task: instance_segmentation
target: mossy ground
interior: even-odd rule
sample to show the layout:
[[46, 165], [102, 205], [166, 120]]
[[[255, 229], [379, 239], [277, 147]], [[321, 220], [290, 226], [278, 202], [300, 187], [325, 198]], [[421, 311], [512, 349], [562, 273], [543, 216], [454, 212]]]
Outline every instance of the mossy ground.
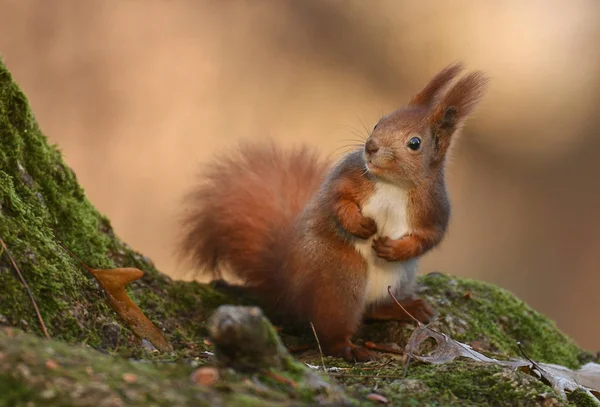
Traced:
[[[438, 313], [436, 320], [432, 327], [437, 330], [450, 335], [453, 339], [470, 344], [479, 349], [507, 357], [522, 357], [519, 347], [519, 343], [530, 358], [543, 362], [560, 364], [572, 368], [580, 366], [581, 360], [588, 356], [578, 348], [574, 342], [557, 328], [555, 324], [507, 291], [492, 285], [469, 279], [458, 278], [440, 273], [431, 273], [419, 279], [421, 287], [420, 295], [428, 300]], [[382, 325], [366, 326], [361, 335], [375, 341], [384, 340], [401, 343], [405, 343], [412, 330], [408, 327], [397, 324], [387, 324], [383, 330]]]
[[[47, 405], [83, 405], [81, 395], [92, 395], [88, 404], [126, 405], [220, 405], [291, 405], [329, 400], [312, 387], [303, 385], [305, 368], [295, 362], [278, 373], [301, 384], [293, 389], [265, 375], [230, 373], [214, 388], [200, 388], [189, 381], [193, 366], [211, 363], [205, 320], [219, 304], [240, 302], [239, 298], [211, 285], [174, 281], [157, 271], [148, 259], [132, 250], [113, 233], [110, 223], [87, 199], [73, 172], [63, 161], [57, 148], [48, 144], [33, 116], [26, 99], [6, 68], [0, 62], [0, 233], [30, 286], [50, 335], [58, 341], [48, 342], [38, 338], [42, 332], [29, 298], [5, 255], [0, 256], [0, 324], [19, 328], [30, 334], [11, 336], [5, 331], [0, 332], [0, 405], [27, 401]], [[436, 329], [460, 340], [505, 357], [518, 355], [517, 341], [521, 341], [527, 354], [534, 359], [576, 367], [585, 354], [550, 321], [504, 290], [478, 282], [436, 274], [422, 277], [423, 294], [440, 313]], [[375, 391], [384, 395], [395, 405], [492, 405], [508, 401], [515, 405], [562, 405], [548, 386], [523, 374], [492, 366], [481, 366], [468, 361], [458, 361], [440, 366], [412, 363], [405, 380], [401, 361], [392, 357], [392, 362], [363, 366], [350, 366], [337, 359], [326, 358], [327, 367], [341, 367], [345, 373], [364, 377], [335, 377], [360, 404], [369, 404], [365, 394]], [[131, 284], [128, 290], [131, 297], [163, 332], [175, 350], [171, 355], [148, 351], [107, 305], [103, 291], [92, 277], [59, 246], [59, 241], [93, 268], [138, 267], [146, 273], [142, 279]], [[404, 344], [412, 328], [394, 323], [366, 325], [357, 339]], [[298, 356], [300, 360], [320, 365], [319, 354], [309, 352]], [[572, 398], [579, 405], [585, 405], [587, 396], [575, 393]], [[123, 379], [124, 373], [131, 373], [139, 379], [131, 383]], [[52, 370], [45, 364], [51, 358], [59, 366]], [[126, 357], [144, 362], [131, 362]]]
[[[74, 405], [81, 406], [254, 406], [275, 406], [311, 403], [325, 401], [330, 397], [339, 401], [343, 400], [325, 390], [321, 392], [304, 387], [296, 389], [273, 380], [265, 372], [247, 376], [225, 371], [225, 379], [213, 386], [197, 385], [191, 378], [194, 368], [188, 364], [162, 363], [135, 363], [119, 357], [104, 355], [83, 346], [74, 347], [62, 342], [48, 341], [10, 329], [0, 329], [0, 405], [23, 406], [32, 401], [33, 405], [56, 406]], [[277, 372], [283, 376], [293, 376], [293, 372]]]
[[[115, 236], [108, 220], [96, 210], [86, 197], [73, 172], [63, 161], [57, 148], [48, 144], [33, 116], [26, 99], [6, 68], [0, 63], [0, 237], [4, 240], [30, 287], [51, 336], [73, 343], [86, 343], [95, 348], [113, 350], [117, 340], [122, 354], [139, 348], [134, 337], [126, 327], [114, 324], [116, 316], [107, 305], [103, 291], [89, 273], [78, 265], [57, 243], [62, 243], [92, 268], [138, 267], [146, 273], [142, 279], [130, 285], [129, 294], [146, 312], [150, 319], [162, 329], [176, 347], [202, 345], [202, 338], [206, 336], [202, 321], [206, 320], [206, 313], [228, 298], [208, 286], [195, 283], [174, 282], [157, 271], [149, 260], [132, 250]], [[5, 255], [0, 258], [0, 321], [40, 335], [42, 331], [31, 303]]]

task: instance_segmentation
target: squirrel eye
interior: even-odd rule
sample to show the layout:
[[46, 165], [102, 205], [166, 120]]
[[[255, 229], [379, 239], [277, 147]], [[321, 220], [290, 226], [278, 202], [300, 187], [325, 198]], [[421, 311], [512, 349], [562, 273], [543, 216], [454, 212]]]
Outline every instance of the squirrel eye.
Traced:
[[419, 149], [421, 145], [421, 139], [418, 137], [414, 137], [410, 139], [408, 143], [408, 148], [409, 148], [414, 151], [420, 150]]
[[378, 127], [378, 123], [376, 124], [375, 125], [373, 129], [374, 130]]

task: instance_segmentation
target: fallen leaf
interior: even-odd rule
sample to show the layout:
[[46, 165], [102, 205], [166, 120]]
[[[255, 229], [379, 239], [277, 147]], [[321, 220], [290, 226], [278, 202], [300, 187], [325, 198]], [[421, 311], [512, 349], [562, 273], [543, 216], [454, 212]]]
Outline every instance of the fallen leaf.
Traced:
[[563, 366], [552, 364], [531, 362], [537, 373], [550, 383], [554, 389], [560, 393], [563, 398], [566, 398], [566, 391], [573, 391], [579, 389], [586, 391], [590, 395], [600, 399], [600, 365], [593, 363], [588, 363], [578, 370], [574, 371]]
[[155, 325], [146, 317], [141, 309], [128, 297], [125, 287], [131, 282], [137, 280], [143, 276], [143, 272], [135, 268], [119, 268], [117, 269], [100, 270], [90, 269], [90, 271], [96, 278], [107, 294], [110, 303], [115, 310], [140, 338], [146, 338], [159, 350], [165, 352], [170, 352], [173, 350], [171, 346]]
[[146, 339], [159, 350], [165, 352], [171, 352], [173, 349], [166, 339], [155, 325], [147, 318], [143, 312], [128, 296], [126, 290], [126, 286], [130, 283], [139, 279], [144, 275], [143, 271], [136, 268], [94, 269], [88, 266], [70, 251], [65, 247], [61, 245], [64, 249], [86, 269], [93, 275], [105, 291], [110, 305], [120, 316], [139, 338]]
[[55, 370], [58, 366], [57, 362], [51, 359], [50, 359], [46, 361], [46, 367], [51, 370]]
[[[460, 357], [466, 357], [480, 362], [489, 363], [495, 363], [514, 368], [529, 365], [528, 361], [516, 360], [502, 361], [488, 357], [476, 351], [468, 345], [454, 340], [446, 335], [438, 332], [424, 325], [416, 327], [409, 339], [405, 350], [406, 354], [418, 360], [434, 364], [440, 364], [448, 362]], [[427, 356], [422, 356], [416, 353], [420, 345], [429, 338], [434, 339], [437, 345], [433, 351]]]
[[206, 386], [211, 386], [218, 381], [219, 377], [219, 373], [217, 369], [213, 367], [201, 367], [192, 372], [191, 378], [194, 383]]
[[[468, 345], [455, 340], [424, 325], [419, 325], [413, 332], [407, 343], [405, 350], [407, 355], [420, 361], [435, 364], [440, 364], [449, 362], [459, 357], [465, 357], [481, 363], [491, 363], [515, 369], [519, 369], [528, 373], [534, 373], [538, 378], [543, 377], [566, 400], [566, 391], [573, 391], [581, 388], [600, 406], [600, 365], [593, 363], [589, 363], [577, 371], [573, 371], [563, 366], [536, 362], [530, 359], [526, 360], [522, 359], [499, 360], [485, 356]], [[419, 355], [417, 351], [420, 345], [430, 338], [434, 339], [436, 346], [427, 356]]]
[[384, 404], [388, 404], [389, 402], [389, 400], [385, 397], [379, 394], [375, 393], [371, 393], [366, 396], [366, 398], [369, 400], [377, 402]]
[[128, 373], [124, 373], [122, 376], [123, 380], [128, 383], [133, 383], [137, 380], [137, 376], [134, 374]]

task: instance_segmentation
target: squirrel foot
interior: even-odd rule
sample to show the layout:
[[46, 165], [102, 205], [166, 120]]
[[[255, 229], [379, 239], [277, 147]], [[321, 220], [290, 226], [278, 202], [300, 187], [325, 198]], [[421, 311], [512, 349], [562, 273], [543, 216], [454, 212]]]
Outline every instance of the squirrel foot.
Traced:
[[373, 235], [377, 232], [377, 226], [374, 220], [369, 217], [365, 217], [361, 215], [360, 220], [353, 225], [348, 230], [348, 232], [355, 236], [363, 239], [367, 239]]
[[413, 243], [409, 238], [405, 237], [398, 239], [393, 239], [383, 236], [381, 236], [373, 240], [372, 245], [373, 250], [376, 252], [377, 256], [388, 261], [404, 261], [409, 259], [412, 257]]
[[335, 344], [327, 348], [325, 353], [330, 356], [339, 357], [350, 363], [360, 363], [378, 360], [379, 357], [364, 347], [359, 346], [352, 343], [348, 340]]
[[[396, 304], [391, 302], [386, 302], [367, 311], [364, 318], [369, 320], [390, 321], [394, 321], [409, 322], [413, 320], [403, 309]], [[432, 320], [435, 313], [432, 307], [423, 298], [410, 298], [400, 301], [400, 303], [408, 313], [422, 323], [426, 324]]]

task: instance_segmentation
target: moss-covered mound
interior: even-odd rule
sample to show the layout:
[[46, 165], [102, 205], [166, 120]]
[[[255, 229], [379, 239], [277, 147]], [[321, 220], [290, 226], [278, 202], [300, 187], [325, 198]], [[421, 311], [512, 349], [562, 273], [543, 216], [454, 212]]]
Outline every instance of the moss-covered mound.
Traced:
[[[5, 252], [0, 257], [0, 324], [13, 328], [0, 330], [0, 405], [24, 405], [27, 400], [39, 405], [294, 405], [337, 402], [369, 404], [384, 396], [392, 405], [564, 405], [550, 387], [524, 373], [462, 361], [437, 366], [411, 363], [406, 376], [400, 358], [385, 354], [382, 361], [353, 367], [337, 359], [324, 358], [331, 375], [346, 388], [346, 396], [336, 393], [333, 399], [307, 383], [326, 379], [306, 374], [306, 368], [297, 362], [264, 370], [236, 372], [220, 364], [221, 378], [214, 386], [199, 386], [189, 377], [196, 366], [219, 364], [213, 357], [206, 322], [217, 306], [241, 301], [213, 285], [174, 281], [157, 271], [148, 259], [132, 250], [114, 234], [108, 220], [89, 203], [72, 170], [63, 161], [57, 148], [50, 146], [37, 125], [26, 99], [4, 66], [0, 62], [0, 234], [31, 289], [52, 341], [40, 338], [44, 335], [32, 304]], [[582, 352], [555, 325], [507, 292], [479, 282], [457, 279], [437, 273], [422, 277], [422, 293], [440, 313], [436, 329], [455, 338], [501, 356], [518, 356], [517, 341], [521, 341], [530, 358], [576, 367], [591, 355]], [[160, 329], [176, 351], [171, 354], [159, 353], [144, 345], [107, 305], [105, 293], [93, 277], [61, 248], [60, 242], [93, 268], [137, 267], [146, 273], [143, 278], [129, 285], [128, 294]], [[403, 346], [412, 328], [394, 323], [366, 325], [358, 339], [397, 343]], [[315, 350], [296, 355], [299, 360], [319, 367], [323, 361]], [[308, 340], [287, 335], [285, 326], [283, 336], [288, 343]], [[577, 394], [573, 396], [581, 404], [589, 400]]]
[[[132, 250], [115, 236], [108, 219], [100, 214], [87, 199], [73, 172], [63, 161], [57, 148], [49, 145], [38, 127], [25, 97], [4, 65], [0, 65], [0, 234], [18, 265], [32, 291], [51, 336], [72, 343], [85, 342], [95, 348], [114, 348], [118, 340], [122, 354], [133, 348], [133, 337], [127, 327], [115, 323], [115, 314], [108, 308], [103, 292], [91, 275], [74, 261], [57, 243], [62, 243], [93, 268], [138, 267], [146, 273], [143, 279], [131, 284], [130, 295], [155, 323], [164, 330], [172, 344], [180, 349], [184, 345], [203, 343], [205, 313], [227, 298], [208, 286], [194, 283], [173, 282], [166, 276], [157, 272], [150, 261]], [[5, 255], [0, 258], [0, 321], [40, 335], [42, 331], [31, 302]]]

